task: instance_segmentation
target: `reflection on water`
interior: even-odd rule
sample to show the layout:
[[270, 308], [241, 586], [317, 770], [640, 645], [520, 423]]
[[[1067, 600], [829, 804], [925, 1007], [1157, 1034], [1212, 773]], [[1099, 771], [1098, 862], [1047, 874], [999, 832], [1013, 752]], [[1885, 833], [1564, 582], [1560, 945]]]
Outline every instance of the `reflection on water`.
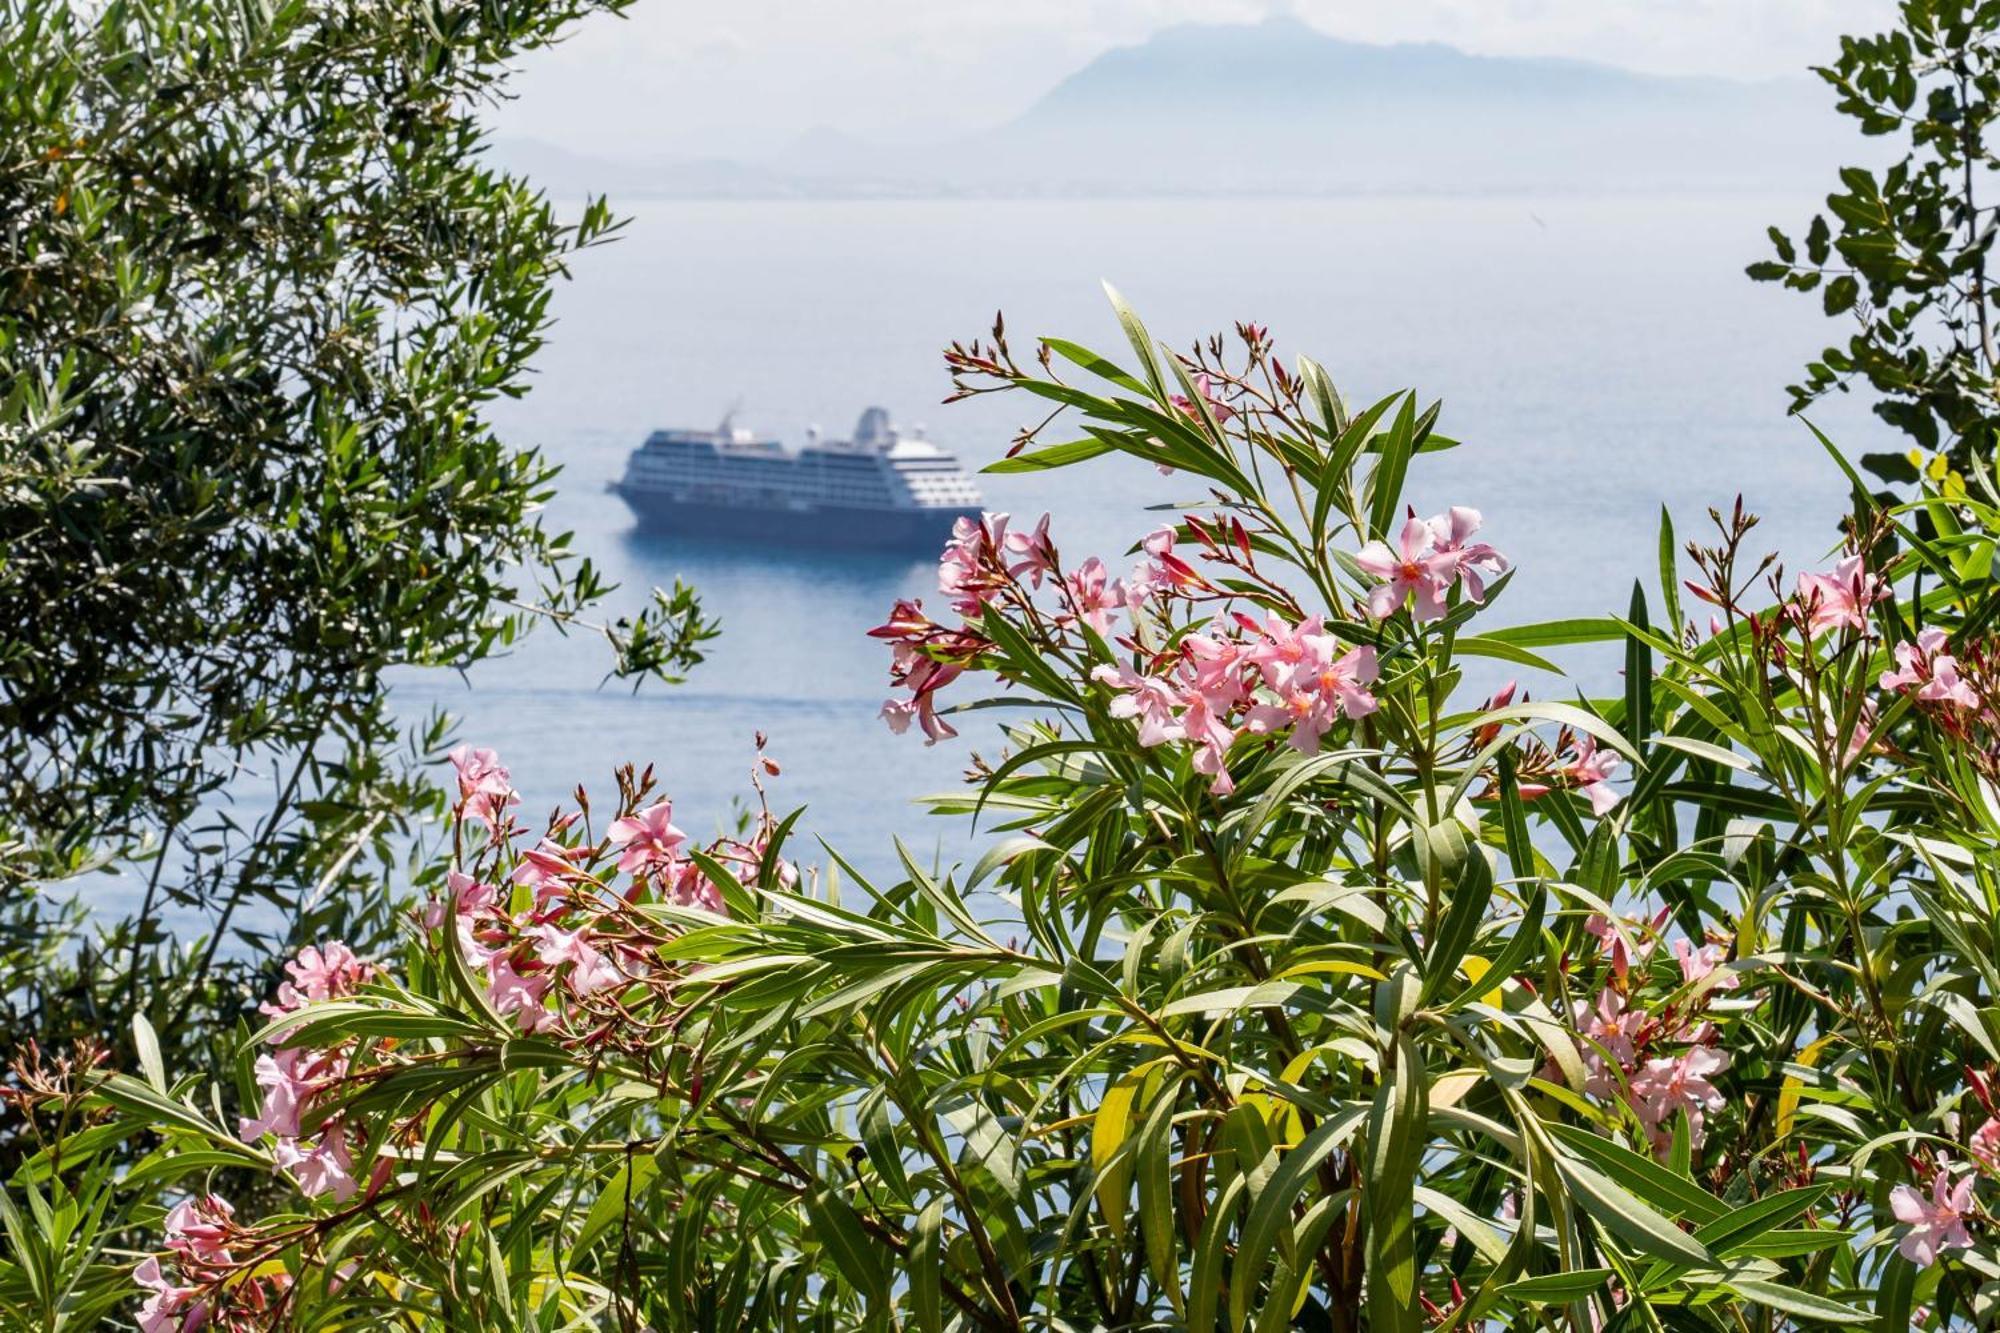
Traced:
[[651, 527], [634, 526], [618, 534], [615, 539], [633, 564], [649, 570], [674, 570], [704, 591], [738, 584], [763, 588], [791, 584], [834, 596], [852, 596], [881, 602], [885, 609], [913, 580], [920, 581], [935, 567], [935, 559], [912, 552], [828, 549], [725, 537], [684, 539]]

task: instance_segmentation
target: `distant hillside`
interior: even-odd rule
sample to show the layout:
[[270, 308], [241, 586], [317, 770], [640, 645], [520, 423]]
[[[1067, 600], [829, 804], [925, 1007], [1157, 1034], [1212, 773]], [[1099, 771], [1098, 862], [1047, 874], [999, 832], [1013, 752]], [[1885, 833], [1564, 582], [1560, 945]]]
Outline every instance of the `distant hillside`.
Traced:
[[1821, 181], [1847, 140], [1822, 88], [1806, 78], [1761, 84], [1651, 76], [1577, 61], [1474, 56], [1440, 44], [1371, 45], [1335, 39], [1293, 18], [1252, 25], [1183, 25], [1097, 57], [1009, 124], [928, 148], [884, 148], [829, 131], [814, 131], [774, 158], [759, 163], [673, 162], [639, 165], [573, 159], [537, 179], [562, 194], [582, 176], [602, 176], [595, 188], [623, 194], [701, 196], [1166, 193], [1339, 193], [1392, 190], [1481, 191], [1522, 189], [1733, 188]]

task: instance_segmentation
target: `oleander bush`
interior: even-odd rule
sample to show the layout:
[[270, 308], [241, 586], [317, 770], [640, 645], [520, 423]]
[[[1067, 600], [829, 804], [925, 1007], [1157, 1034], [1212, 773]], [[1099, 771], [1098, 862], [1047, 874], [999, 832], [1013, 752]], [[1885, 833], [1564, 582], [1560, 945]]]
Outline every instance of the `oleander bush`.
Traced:
[[[26, 1327], [71, 1326], [121, 1304], [145, 1327], [1132, 1329], [1777, 1329], [1847, 1321], [1882, 1329], [1990, 1327], [2000, 1278], [1989, 1207], [2000, 1168], [2000, 804], [1993, 550], [2000, 500], [1985, 487], [1880, 508], [1857, 480], [1847, 548], [1796, 577], [1762, 552], [1739, 504], [1686, 544], [1662, 527], [1658, 584], [1617, 615], [1508, 627], [1501, 607], [1516, 571], [1452, 482], [1452, 441], [1410, 393], [1351, 409], [1316, 363], [1279, 357], [1259, 327], [1176, 355], [1119, 307], [1132, 346], [1123, 363], [1053, 337], [1022, 367], [1000, 331], [947, 353], [958, 394], [1022, 393], [1050, 415], [995, 470], [1162, 467], [1189, 498], [1120, 555], [1068, 553], [1047, 520], [962, 523], [942, 556], [937, 597], [896, 605], [880, 628], [895, 689], [886, 722], [927, 739], [998, 727], [1001, 744], [938, 809], [988, 832], [979, 860], [872, 883], [770, 809], [778, 766], [760, 754], [741, 836], [697, 847], [650, 771], [626, 770], [544, 826], [524, 823], [500, 756], [459, 750], [449, 856], [427, 873], [401, 948], [363, 957], [331, 938], [304, 950], [236, 1058], [237, 1123], [215, 1087], [164, 1063], [140, 1025], [134, 1069], [93, 1069], [89, 1052], [21, 1061], [15, 1096], [44, 1143], [9, 1191], [0, 1306]], [[1553, 673], [1569, 645], [1623, 646], [1617, 692], [1591, 698]], [[1536, 673], [1540, 691], [1462, 687], [1470, 670]], [[259, 1180], [285, 1187], [278, 1207], [238, 1208], [233, 1191]], [[112, 1248], [121, 1226], [158, 1238], [147, 1255]]]

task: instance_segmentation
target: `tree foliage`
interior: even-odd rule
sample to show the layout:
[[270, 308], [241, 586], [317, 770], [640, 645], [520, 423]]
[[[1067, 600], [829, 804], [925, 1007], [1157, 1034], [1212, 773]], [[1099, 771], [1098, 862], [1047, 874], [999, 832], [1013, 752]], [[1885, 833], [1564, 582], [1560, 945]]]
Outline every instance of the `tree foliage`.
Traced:
[[[495, 431], [491, 405], [522, 393], [548, 324], [548, 297], [571, 257], [615, 229], [601, 201], [568, 222], [526, 184], [486, 164], [478, 118], [514, 56], [547, 43], [583, 14], [622, 11], [628, 0], [485, 0], [481, 3], [270, 0], [113, 0], [106, 4], [0, 0], [0, 402], [0, 843], [9, 937], [30, 950], [62, 923], [45, 905], [18, 906], [23, 890], [109, 863], [144, 892], [137, 917], [6, 976], [0, 1043], [125, 1027], [136, 1004], [170, 1036], [196, 1011], [227, 1017], [262, 994], [272, 951], [382, 911], [381, 873], [410, 815], [432, 799], [403, 754], [437, 750], [440, 725], [403, 736], [386, 703], [385, 672], [403, 666], [462, 668], [506, 646], [537, 619], [569, 626], [609, 589], [537, 516], [556, 469]], [[685, 588], [636, 621], [608, 629], [625, 673], [669, 673], [692, 661], [709, 628]], [[200, 940], [170, 940], [159, 925], [166, 912], [202, 923]], [[276, 927], [243, 930], [250, 906]]]
[[1910, 439], [1915, 452], [1866, 454], [1862, 463], [1883, 481], [1912, 483], [1919, 468], [1931, 468], [1935, 480], [1992, 466], [2000, 408], [2000, 352], [1996, 354], [1994, 296], [1987, 270], [1997, 206], [1980, 201], [1991, 189], [1996, 162], [1986, 136], [2000, 109], [2000, 6], [1989, 0], [1902, 0], [1897, 27], [1876, 36], [1844, 36], [1839, 60], [1816, 71], [1836, 91], [1838, 109], [1871, 138], [1898, 140], [1903, 155], [1884, 170], [1844, 167], [1836, 190], [1799, 240], [1771, 227], [1775, 258], [1750, 265], [1749, 276], [1802, 292], [1819, 292], [1827, 316], [1851, 318], [1855, 328], [1844, 345], [1827, 347], [1790, 390], [1794, 412], [1859, 380], [1876, 394], [1875, 412]]
[[[644, 773], [536, 830], [515, 822], [510, 777], [491, 754], [460, 754], [455, 848], [398, 955], [365, 960], [331, 944], [303, 955], [233, 1075], [258, 1118], [223, 1124], [201, 1079], [144, 1054], [131, 1072], [39, 1067], [32, 1115], [48, 1141], [14, 1185], [16, 1245], [0, 1301], [42, 1327], [126, 1293], [157, 1319], [504, 1328], [1780, 1329], [1846, 1321], [1893, 1329], [1990, 1327], [2000, 1269], [1986, 1207], [1999, 1169], [2000, 747], [1991, 553], [2000, 495], [1936, 496], [1854, 515], [1853, 547], [1833, 569], [1792, 579], [1754, 551], [1751, 516], [1718, 511], [1714, 536], [1685, 546], [1663, 525], [1658, 586], [1619, 615], [1490, 628], [1513, 573], [1463, 505], [1426, 521], [1410, 506], [1451, 480], [1438, 410], [1402, 393], [1352, 412], [1317, 364], [1279, 361], [1262, 329], [1176, 355], [1120, 308], [1132, 346], [1123, 363], [1055, 338], [1023, 369], [1000, 334], [949, 354], [961, 393], [1018, 392], [1059, 411], [998, 468], [1169, 466], [1191, 493], [1122, 579], [1062, 552], [1046, 525], [964, 524], [941, 564], [942, 618], [904, 603], [878, 632], [894, 652], [892, 722], [933, 733], [1001, 716], [1007, 747], [939, 806], [999, 834], [971, 868], [927, 867], [906, 852], [894, 884], [796, 850], [792, 821], [763, 812], [740, 839], [693, 848]], [[1586, 643], [1623, 645], [1623, 684], [1608, 697], [1467, 699], [1460, 680], [1474, 660], [1550, 672], [1548, 654]], [[114, 1142], [147, 1146], [126, 1180], [171, 1190], [164, 1249], [138, 1269], [91, 1247], [109, 1225], [158, 1219], [160, 1207], [123, 1201], [96, 1163]], [[227, 1182], [274, 1173], [297, 1193], [264, 1215], [229, 1211]]]

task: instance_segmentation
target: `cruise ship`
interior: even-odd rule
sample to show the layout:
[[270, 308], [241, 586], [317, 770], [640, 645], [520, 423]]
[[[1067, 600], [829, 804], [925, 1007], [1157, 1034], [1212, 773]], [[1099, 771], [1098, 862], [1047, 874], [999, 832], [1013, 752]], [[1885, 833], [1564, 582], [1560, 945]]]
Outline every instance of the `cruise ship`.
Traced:
[[715, 430], [663, 430], [653, 433], [630, 457], [624, 477], [611, 485], [647, 527], [686, 536], [727, 537], [805, 545], [909, 549], [941, 545], [957, 517], [979, 515], [982, 495], [954, 457], [915, 432], [899, 432], [883, 407], [864, 410], [850, 441], [826, 440], [809, 431], [807, 443], [794, 454], [778, 442], [735, 427], [732, 414]]

